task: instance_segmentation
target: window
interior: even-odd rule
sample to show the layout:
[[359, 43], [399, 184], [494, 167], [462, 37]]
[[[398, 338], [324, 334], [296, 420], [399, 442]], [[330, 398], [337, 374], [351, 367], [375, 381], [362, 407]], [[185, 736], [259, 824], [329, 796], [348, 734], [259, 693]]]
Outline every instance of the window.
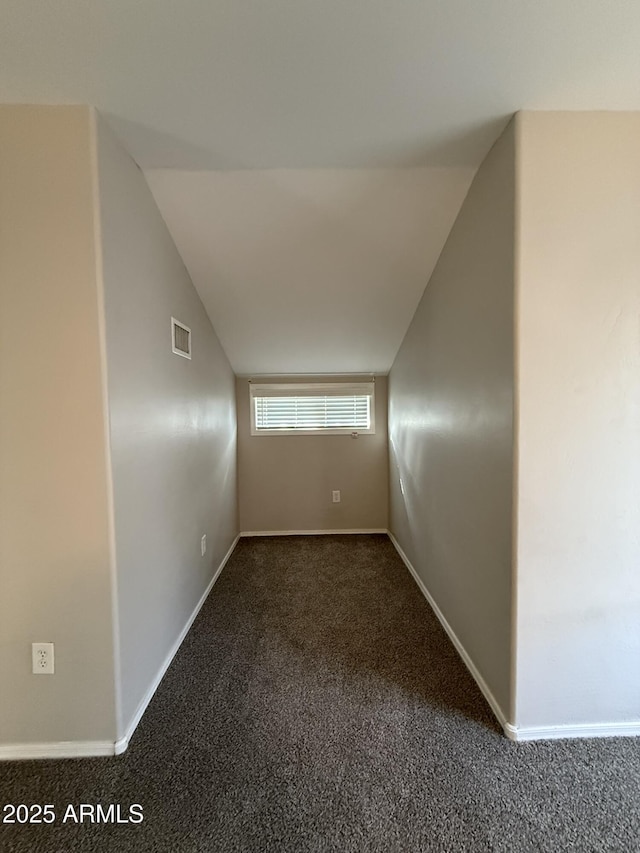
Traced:
[[374, 382], [367, 383], [295, 384], [250, 384], [251, 435], [300, 434], [371, 434], [375, 432], [374, 413]]

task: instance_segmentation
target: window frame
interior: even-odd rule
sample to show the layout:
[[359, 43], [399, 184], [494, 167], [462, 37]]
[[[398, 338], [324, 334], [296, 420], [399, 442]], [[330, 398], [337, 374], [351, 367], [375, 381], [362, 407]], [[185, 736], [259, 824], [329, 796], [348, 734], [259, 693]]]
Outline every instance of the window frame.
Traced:
[[[262, 383], [249, 381], [249, 399], [251, 436], [334, 435], [375, 435], [375, 381], [298, 383]], [[353, 396], [369, 396], [369, 412], [370, 418], [369, 427], [365, 429], [354, 427], [300, 429], [296, 428], [280, 429], [258, 429], [256, 425], [256, 412], [255, 399], [261, 396], [278, 396], [277, 391], [288, 392], [282, 393], [282, 397], [300, 397]], [[260, 391], [267, 391], [271, 393], [260, 395]], [[344, 389], [345, 393], [341, 395], [339, 392]]]

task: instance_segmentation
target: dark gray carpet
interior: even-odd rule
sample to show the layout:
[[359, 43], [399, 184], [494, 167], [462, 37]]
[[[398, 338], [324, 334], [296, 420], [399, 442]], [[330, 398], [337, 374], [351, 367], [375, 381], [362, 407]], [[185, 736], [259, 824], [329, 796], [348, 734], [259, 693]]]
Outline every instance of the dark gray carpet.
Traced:
[[0, 764], [1, 799], [5, 802], [54, 802], [60, 815], [68, 803], [142, 803], [145, 821], [139, 825], [73, 825], [0, 827], [2, 851], [22, 851], [185, 851], [340, 851], [473, 851], [640, 851], [640, 741], [623, 739], [514, 744], [502, 736], [479, 692], [386, 536], [328, 536], [241, 540], [148, 709], [126, 753], [118, 758]]

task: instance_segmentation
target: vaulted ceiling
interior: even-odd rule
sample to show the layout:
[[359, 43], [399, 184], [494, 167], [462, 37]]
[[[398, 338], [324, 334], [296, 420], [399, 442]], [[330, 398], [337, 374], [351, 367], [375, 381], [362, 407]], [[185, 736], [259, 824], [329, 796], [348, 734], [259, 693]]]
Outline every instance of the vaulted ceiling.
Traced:
[[99, 108], [143, 170], [236, 371], [242, 372], [287, 372], [388, 369], [475, 170], [512, 113], [520, 108], [640, 110], [640, 4], [635, 0], [379, 0], [55, 0], [0, 0], [0, 102], [91, 103]]

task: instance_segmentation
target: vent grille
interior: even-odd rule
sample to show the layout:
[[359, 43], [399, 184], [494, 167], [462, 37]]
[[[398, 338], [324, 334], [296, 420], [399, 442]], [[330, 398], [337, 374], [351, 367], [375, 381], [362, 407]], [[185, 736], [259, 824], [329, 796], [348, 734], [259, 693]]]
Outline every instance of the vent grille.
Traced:
[[191, 359], [191, 332], [190, 328], [181, 323], [174, 318], [171, 319], [172, 336], [172, 352], [183, 357]]

